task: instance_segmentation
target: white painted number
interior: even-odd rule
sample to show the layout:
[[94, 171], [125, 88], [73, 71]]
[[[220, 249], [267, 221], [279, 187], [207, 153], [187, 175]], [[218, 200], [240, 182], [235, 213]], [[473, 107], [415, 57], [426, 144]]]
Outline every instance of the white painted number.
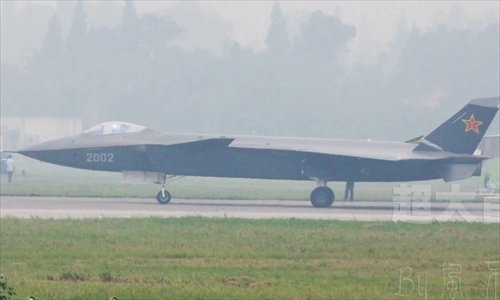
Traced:
[[106, 163], [112, 163], [114, 159], [114, 154], [112, 153], [86, 153], [86, 161], [88, 162], [95, 163], [93, 162]]

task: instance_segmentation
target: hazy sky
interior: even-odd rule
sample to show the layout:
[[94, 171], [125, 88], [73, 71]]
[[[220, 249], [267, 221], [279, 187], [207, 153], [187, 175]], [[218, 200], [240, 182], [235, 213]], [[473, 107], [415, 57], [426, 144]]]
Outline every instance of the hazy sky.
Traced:
[[[289, 32], [291, 39], [300, 32], [300, 27], [314, 10], [322, 10], [325, 14], [338, 16], [342, 21], [356, 26], [357, 36], [350, 42], [351, 58], [359, 62], [367, 62], [374, 61], [382, 50], [388, 48], [388, 44], [394, 37], [401, 24], [411, 29], [414, 25], [422, 31], [442, 23], [457, 27], [475, 27], [481, 28], [493, 22], [499, 24], [500, 1], [353, 1], [286, 1], [281, 3], [283, 13], [289, 24]], [[270, 15], [274, 1], [214, 1], [192, 2], [166, 1], [135, 1], [139, 14], [150, 13], [161, 15], [170, 15], [182, 27], [189, 29], [189, 34], [183, 36], [179, 44], [192, 49], [200, 47], [219, 53], [227, 40], [236, 40], [244, 47], [258, 50], [265, 47], [265, 39], [270, 23]], [[93, 13], [88, 14], [89, 26], [95, 27], [103, 25], [110, 26], [119, 21], [117, 12], [121, 11], [124, 1], [109, 1], [104, 7], [101, 1], [86, 1], [87, 10]], [[16, 1], [17, 8], [29, 5], [44, 5], [55, 8], [57, 1]], [[406, 19], [406, 24], [402, 24], [402, 19]]]

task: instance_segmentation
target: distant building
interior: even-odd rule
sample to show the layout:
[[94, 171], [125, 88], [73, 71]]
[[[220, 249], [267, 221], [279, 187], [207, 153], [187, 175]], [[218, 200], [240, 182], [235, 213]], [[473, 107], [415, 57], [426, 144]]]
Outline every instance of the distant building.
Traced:
[[479, 152], [480, 155], [487, 156], [496, 157], [500, 156], [500, 135], [493, 135], [491, 136], [485, 136], [481, 142], [481, 143], [478, 148]]
[[82, 132], [82, 120], [79, 118], [66, 118], [44, 117], [10, 117], [0, 116], [0, 149], [5, 151], [14, 150], [31, 145], [57, 138], [78, 134]]

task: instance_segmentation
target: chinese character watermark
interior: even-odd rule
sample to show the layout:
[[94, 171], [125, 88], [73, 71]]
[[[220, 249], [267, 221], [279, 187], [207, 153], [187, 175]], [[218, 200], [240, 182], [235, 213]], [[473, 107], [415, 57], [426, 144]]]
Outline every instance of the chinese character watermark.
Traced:
[[443, 278], [443, 288], [441, 298], [445, 298], [445, 294], [447, 299], [463, 299], [463, 296], [461, 286], [461, 273], [462, 269], [460, 264], [450, 264], [452, 263], [444, 263], [442, 268], [444, 280]]
[[490, 297], [493, 299], [498, 299], [500, 295], [499, 289], [500, 279], [500, 261], [486, 261], [487, 267], [488, 269], [491, 273], [488, 279], [487, 284], [487, 299], [490, 299]]
[[[403, 184], [393, 188], [392, 197], [393, 206], [392, 215], [392, 221], [397, 222], [412, 222], [417, 223], [441, 221], [491, 222], [498, 222], [500, 215], [498, 212], [498, 203], [491, 202], [486, 201], [484, 195], [474, 192], [467, 192], [462, 190], [460, 184], [451, 184], [451, 192], [437, 192], [433, 194], [431, 185], [418, 185]], [[464, 203], [463, 200], [470, 201]]]

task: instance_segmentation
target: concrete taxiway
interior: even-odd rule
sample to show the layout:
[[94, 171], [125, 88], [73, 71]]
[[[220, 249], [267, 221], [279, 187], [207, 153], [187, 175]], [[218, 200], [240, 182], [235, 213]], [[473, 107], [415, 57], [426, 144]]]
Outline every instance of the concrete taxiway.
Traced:
[[167, 217], [201, 216], [206, 217], [231, 218], [266, 219], [274, 218], [279, 219], [289, 218], [302, 219], [350, 220], [365, 221], [396, 221], [409, 222], [456, 221], [500, 223], [500, 202], [465, 203], [393, 202], [347, 202], [337, 201], [331, 208], [314, 208], [308, 201], [246, 200], [174, 199], [167, 205], [160, 205], [153, 199], [123, 198], [91, 198], [69, 197], [22, 197], [0, 196], [0, 217], [35, 218], [73, 218], [77, 219], [92, 218]]

